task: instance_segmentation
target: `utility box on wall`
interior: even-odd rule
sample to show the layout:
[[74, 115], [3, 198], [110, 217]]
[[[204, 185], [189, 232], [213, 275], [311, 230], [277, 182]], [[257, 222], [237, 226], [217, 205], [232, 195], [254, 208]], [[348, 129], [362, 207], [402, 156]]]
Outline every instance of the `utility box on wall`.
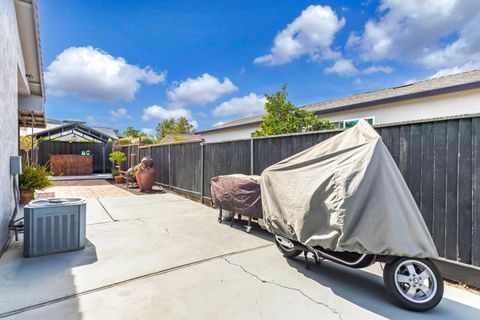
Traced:
[[86, 235], [86, 204], [85, 200], [78, 198], [53, 198], [36, 200], [29, 203], [24, 209], [24, 221], [25, 225], [24, 240], [24, 257], [31, 257], [51, 254], [82, 249], [85, 247]]

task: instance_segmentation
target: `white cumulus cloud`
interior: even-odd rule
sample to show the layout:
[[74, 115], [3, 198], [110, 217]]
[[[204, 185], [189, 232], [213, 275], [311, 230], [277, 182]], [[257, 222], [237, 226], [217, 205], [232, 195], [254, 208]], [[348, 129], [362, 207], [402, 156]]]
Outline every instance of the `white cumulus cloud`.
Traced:
[[213, 115], [220, 117], [232, 115], [251, 116], [260, 114], [264, 112], [264, 106], [266, 101], [265, 97], [260, 96], [254, 93], [250, 93], [250, 94], [240, 98], [236, 97], [222, 103], [218, 106], [212, 111]]
[[165, 108], [157, 105], [153, 105], [144, 109], [142, 117], [143, 121], [156, 121], [160, 122], [166, 119], [174, 118], [177, 119], [181, 117], [185, 117], [188, 119], [192, 119], [192, 114], [188, 109], [182, 108]]
[[141, 131], [142, 132], [146, 134], [147, 136], [151, 136], [151, 137], [156, 135], [156, 133], [155, 129], [151, 128], [142, 128]]
[[231, 80], [225, 77], [223, 82], [207, 73], [204, 74], [196, 78], [189, 78], [177, 84], [167, 92], [167, 96], [172, 106], [199, 105], [204, 105], [214, 101], [227, 94], [239, 89], [233, 84]]
[[346, 45], [360, 50], [361, 57], [366, 61], [395, 60], [413, 62], [435, 71], [435, 76], [449, 74], [474, 69], [480, 67], [480, 2], [476, 0], [426, 0], [422, 1], [410, 0], [382, 0], [378, 9], [379, 18], [369, 20], [361, 33], [352, 33]]
[[113, 119], [115, 120], [119, 119], [126, 118], [130, 119], [131, 117], [126, 108], [121, 107], [116, 110], [110, 110], [109, 112]]
[[339, 75], [342, 76], [350, 76], [354, 75], [358, 73], [358, 70], [354, 65], [351, 60], [343, 59], [338, 59], [332, 66], [327, 68], [324, 70], [326, 74], [330, 74], [334, 73]]
[[224, 121], [219, 121], [214, 124], [211, 126], [214, 127], [219, 126], [225, 123]]
[[148, 67], [142, 68], [135, 65], [128, 64], [124, 58], [120, 57], [115, 57], [97, 48], [90, 46], [84, 47], [71, 47], [66, 49], [56, 57], [54, 61], [49, 65], [45, 74], [45, 80], [49, 94], [60, 96], [72, 95], [81, 100], [90, 101], [110, 102], [129, 101], [133, 100], [142, 83], [149, 84], [157, 84], [165, 81], [165, 73], [161, 72], [157, 72]]
[[384, 73], [388, 74], [393, 72], [395, 70], [391, 67], [387, 66], [376, 65], [374, 65], [362, 70], [362, 73], [367, 75], [369, 74], [380, 73]]
[[336, 14], [329, 6], [311, 5], [302, 11], [301, 15], [276, 35], [273, 46], [270, 53], [256, 58], [253, 63], [272, 65], [278, 65], [287, 63], [299, 57], [306, 55], [314, 60], [331, 59], [339, 56], [339, 53], [334, 52], [331, 48], [335, 35], [345, 24], [345, 18], [339, 19]]

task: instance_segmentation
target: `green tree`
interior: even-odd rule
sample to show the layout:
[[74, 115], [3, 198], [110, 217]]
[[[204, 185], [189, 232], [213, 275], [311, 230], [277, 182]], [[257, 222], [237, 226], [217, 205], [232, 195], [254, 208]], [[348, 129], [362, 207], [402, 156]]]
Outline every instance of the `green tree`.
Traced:
[[140, 136], [140, 131], [131, 126], [130, 126], [124, 131], [123, 135], [129, 137], [136, 138]]
[[181, 117], [177, 120], [173, 118], [164, 120], [156, 126], [157, 139], [160, 140], [168, 134], [189, 134], [194, 133], [193, 126], [186, 117]]
[[253, 135], [256, 136], [266, 136], [301, 132], [334, 129], [336, 126], [329, 122], [331, 121], [319, 119], [312, 111], [296, 108], [287, 98], [286, 84], [284, 84], [281, 90], [271, 95], [265, 94], [266, 100], [265, 107], [266, 113], [260, 126], [260, 129], [255, 131]]
[[181, 134], [188, 134], [193, 133], [193, 126], [189, 121], [188, 119], [184, 117], [181, 117], [177, 120], [176, 125], [176, 133]]

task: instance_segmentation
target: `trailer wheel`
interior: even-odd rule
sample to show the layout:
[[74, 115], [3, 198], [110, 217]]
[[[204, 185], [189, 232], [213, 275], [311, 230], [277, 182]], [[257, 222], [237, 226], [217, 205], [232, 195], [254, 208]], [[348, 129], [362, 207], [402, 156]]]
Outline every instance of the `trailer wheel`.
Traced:
[[429, 259], [403, 258], [399, 258], [385, 265], [384, 272], [384, 284], [389, 292], [404, 308], [415, 311], [425, 311], [433, 308], [442, 300], [444, 288], [442, 277], [437, 267]]
[[291, 241], [286, 238], [276, 235], [273, 236], [276, 245], [284, 257], [291, 258], [295, 257], [301, 254], [303, 250], [296, 249], [294, 245]]

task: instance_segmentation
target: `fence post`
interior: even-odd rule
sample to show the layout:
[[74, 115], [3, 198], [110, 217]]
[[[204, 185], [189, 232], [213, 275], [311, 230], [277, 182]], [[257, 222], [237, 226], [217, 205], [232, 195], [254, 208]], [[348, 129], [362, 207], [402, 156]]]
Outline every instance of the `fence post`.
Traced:
[[254, 141], [253, 137], [251, 137], [250, 142], [250, 174], [253, 175], [254, 173]]
[[169, 144], [168, 147], [168, 185], [171, 190], [171, 144]]
[[200, 182], [201, 184], [200, 189], [201, 203], [204, 203], [204, 145], [201, 141], [200, 145], [201, 149], [200, 160]]
[[103, 160], [102, 164], [103, 170], [104, 175], [106, 173], [106, 169], [105, 160], [106, 155], [105, 151], [106, 151], [105, 149], [106, 145], [104, 142], [102, 145], [102, 150]]

